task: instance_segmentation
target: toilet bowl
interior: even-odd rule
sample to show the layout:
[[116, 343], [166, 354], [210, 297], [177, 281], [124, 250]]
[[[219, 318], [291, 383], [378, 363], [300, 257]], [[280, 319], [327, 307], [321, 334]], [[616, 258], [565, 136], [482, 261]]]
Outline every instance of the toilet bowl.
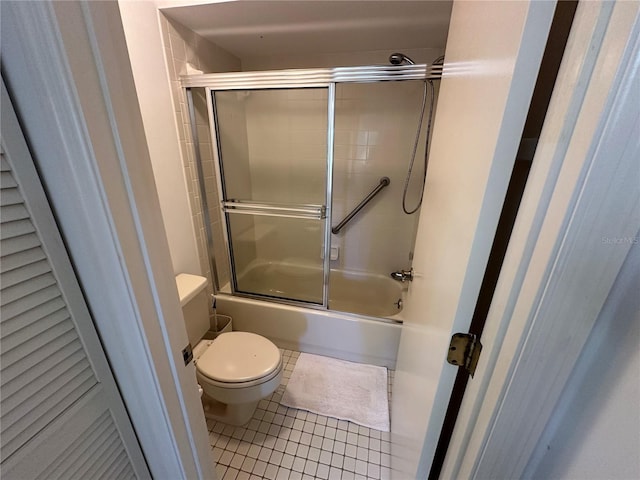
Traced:
[[181, 273], [176, 278], [185, 324], [190, 343], [197, 346], [193, 349], [197, 381], [203, 390], [202, 403], [206, 417], [233, 425], [243, 425], [251, 419], [260, 400], [274, 392], [279, 385], [282, 377], [283, 365], [280, 351], [271, 341], [259, 335], [247, 332], [233, 332], [223, 333], [213, 340], [202, 340], [209, 327], [209, 319], [205, 278]]
[[246, 332], [229, 332], [221, 335], [213, 341], [203, 341], [199, 343], [195, 355], [196, 373], [198, 382], [204, 390], [203, 405], [207, 417], [235, 425], [243, 425], [251, 419], [259, 401], [274, 392], [279, 385], [282, 377], [283, 364], [280, 352], [274, 344], [262, 336]]

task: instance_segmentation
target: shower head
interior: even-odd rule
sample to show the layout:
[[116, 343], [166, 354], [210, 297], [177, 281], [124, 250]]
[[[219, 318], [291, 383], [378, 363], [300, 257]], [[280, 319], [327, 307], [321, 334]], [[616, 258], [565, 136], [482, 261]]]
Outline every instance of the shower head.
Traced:
[[404, 54], [400, 53], [392, 53], [389, 58], [389, 62], [393, 65], [400, 65], [406, 62], [407, 64], [414, 65], [415, 63], [413, 60]]

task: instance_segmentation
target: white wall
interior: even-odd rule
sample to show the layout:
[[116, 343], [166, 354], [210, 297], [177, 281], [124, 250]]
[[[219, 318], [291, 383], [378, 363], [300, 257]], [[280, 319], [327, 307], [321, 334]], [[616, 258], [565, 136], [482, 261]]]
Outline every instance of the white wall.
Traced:
[[186, 178], [182, 167], [175, 108], [172, 100], [170, 79], [165, 58], [157, 7], [153, 1], [120, 1], [119, 6], [140, 107], [163, 218], [175, 274], [181, 273], [202, 274], [194, 232], [194, 224], [188, 200]]
[[[121, 0], [119, 3], [140, 104], [165, 226], [175, 273], [201, 274], [207, 277], [209, 293], [213, 292], [200, 196], [185, 94], [180, 85], [179, 76], [187, 73], [187, 64], [208, 73], [239, 70], [241, 62], [231, 54], [164, 16], [153, 1], [139, 1]], [[210, 209], [212, 225], [217, 239], [221, 239], [220, 217], [217, 209]], [[213, 175], [213, 156], [204, 156], [206, 173]], [[220, 275], [229, 277], [225, 272], [226, 262], [219, 262]], [[217, 192], [212, 190], [212, 196], [217, 198]]]
[[631, 250], [600, 314], [583, 352], [568, 382], [551, 418], [525, 471], [525, 478], [542, 479], [577, 479], [584, 480], [640, 478], [640, 394], [640, 297], [637, 292], [640, 285], [640, 247], [636, 244]]
[[[389, 55], [396, 52], [388, 50], [376, 50], [372, 51], [363, 51], [320, 54], [300, 54], [278, 55], [262, 57], [242, 57], [242, 71], [265, 70], [299, 68], [314, 68], [344, 66], [371, 65], [383, 65], [388, 64]], [[430, 63], [445, 52], [442, 48], [414, 48], [410, 49], [398, 49], [403, 53], [408, 56], [417, 63]]]

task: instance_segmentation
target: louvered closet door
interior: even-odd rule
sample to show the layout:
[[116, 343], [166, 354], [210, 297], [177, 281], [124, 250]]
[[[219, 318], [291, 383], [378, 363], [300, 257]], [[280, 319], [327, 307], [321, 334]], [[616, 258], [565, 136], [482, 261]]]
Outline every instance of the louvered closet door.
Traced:
[[0, 402], [1, 474], [3, 479], [46, 479], [149, 478], [149, 472], [112, 376], [25, 143], [7, 99], [3, 84], [0, 219], [0, 353]]

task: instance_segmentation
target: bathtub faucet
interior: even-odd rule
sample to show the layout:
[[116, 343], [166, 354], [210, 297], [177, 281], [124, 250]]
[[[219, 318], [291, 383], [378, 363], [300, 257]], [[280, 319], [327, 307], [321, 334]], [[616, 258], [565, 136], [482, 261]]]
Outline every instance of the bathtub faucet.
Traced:
[[395, 280], [402, 282], [408, 281], [412, 281], [413, 279], [413, 268], [409, 269], [411, 270], [402, 270], [394, 272], [393, 272], [389, 275]]

